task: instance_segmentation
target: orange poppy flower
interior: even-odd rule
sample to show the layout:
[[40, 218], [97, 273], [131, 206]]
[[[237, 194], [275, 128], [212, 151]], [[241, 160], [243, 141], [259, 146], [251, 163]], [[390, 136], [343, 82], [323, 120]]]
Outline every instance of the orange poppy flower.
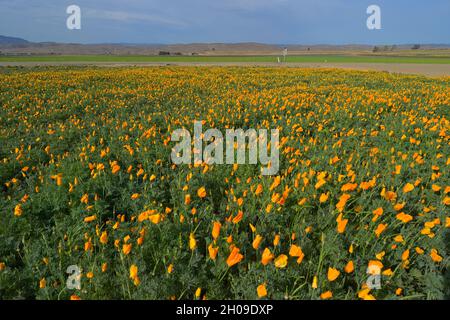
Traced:
[[274, 255], [271, 253], [270, 249], [266, 248], [265, 248], [263, 252], [261, 262], [263, 265], [267, 265], [269, 263], [274, 259]]
[[409, 183], [407, 183], [403, 188], [403, 192], [406, 193], [411, 192], [415, 188], [413, 184]]
[[341, 213], [336, 220], [337, 222], [337, 232], [341, 234], [344, 233], [347, 223], [348, 223], [348, 219], [342, 219], [342, 213]]
[[100, 242], [103, 244], [107, 244], [108, 240], [107, 232], [105, 231], [103, 231], [100, 237]]
[[443, 260], [442, 256], [439, 255], [437, 250], [436, 249], [432, 249], [430, 255], [433, 261], [436, 262], [441, 262]]
[[398, 214], [397, 213], [396, 218], [404, 223], [411, 222], [409, 221], [413, 220], [413, 217], [411, 215], [407, 214], [406, 214], [403, 212], [402, 212]]
[[132, 246], [132, 244], [123, 244], [122, 251], [125, 255], [127, 255], [131, 252]]
[[202, 187], [198, 189], [197, 192], [198, 197], [202, 198], [206, 197], [207, 193], [205, 188], [203, 187]]
[[236, 264], [240, 262], [244, 257], [243, 255], [239, 253], [240, 251], [241, 250], [236, 247], [234, 247], [231, 252], [226, 262], [229, 267], [231, 267]]
[[327, 275], [328, 280], [331, 282], [336, 280], [340, 274], [340, 271], [334, 268], [330, 267], [329, 267]]
[[321, 299], [329, 299], [333, 297], [331, 296], [333, 296], [331, 291], [327, 291], [323, 293], [320, 296]]
[[255, 239], [253, 241], [252, 246], [255, 250], [258, 249], [259, 246], [263, 238], [261, 237], [263, 236], [257, 235], [256, 235]]
[[215, 241], [219, 236], [222, 224], [219, 222], [214, 222], [213, 225], [212, 236]]
[[387, 228], [387, 224], [382, 224], [382, 223], [378, 225], [375, 231], [376, 236], [379, 237], [382, 232]]
[[349, 261], [346, 265], [344, 269], [345, 272], [348, 273], [352, 273], [354, 270], [354, 265], [353, 261]]
[[258, 184], [257, 189], [256, 187], [255, 194], [256, 196], [262, 193], [263, 189], [262, 185], [260, 184]]
[[257, 287], [257, 294], [259, 298], [261, 298], [267, 296], [267, 292], [266, 285], [264, 284], [262, 284]]
[[218, 253], [219, 248], [218, 247], [214, 247], [211, 243], [208, 247], [209, 257], [210, 255], [211, 260], [215, 260]]

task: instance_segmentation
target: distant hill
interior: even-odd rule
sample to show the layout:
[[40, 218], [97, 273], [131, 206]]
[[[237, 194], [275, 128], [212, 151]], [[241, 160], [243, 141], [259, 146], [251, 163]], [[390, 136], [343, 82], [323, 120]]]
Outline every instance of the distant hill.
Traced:
[[220, 56], [247, 55], [251, 56], [258, 55], [281, 55], [283, 48], [287, 48], [290, 55], [342, 54], [349, 55], [418, 55], [449, 56], [450, 45], [442, 44], [428, 44], [416, 45], [412, 44], [384, 45], [345, 44], [339, 45], [317, 44], [313, 45], [301, 44], [268, 44], [251, 42], [241, 43], [193, 43], [171, 44], [143, 44], [121, 43], [104, 43], [90, 44], [47, 42], [32, 42], [19, 38], [0, 35], [0, 55], [117, 55], [143, 55], [147, 56], [166, 55], [178, 56], [183, 55]]
[[5, 45], [11, 45], [24, 44], [28, 44], [29, 42], [27, 40], [20, 38], [4, 36], [0, 35], [0, 44]]

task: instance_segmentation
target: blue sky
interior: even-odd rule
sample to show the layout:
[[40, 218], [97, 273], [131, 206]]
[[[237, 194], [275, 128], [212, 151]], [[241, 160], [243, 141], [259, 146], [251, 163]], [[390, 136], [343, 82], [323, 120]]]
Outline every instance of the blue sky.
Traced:
[[[182, 43], [205, 42], [259, 42], [279, 44], [346, 44], [350, 43], [373, 44], [418, 43], [450, 43], [450, 0], [277, 0], [69, 0], [0, 0], [0, 34], [21, 37], [31, 41], [49, 41], [91, 43], [119, 42], [134, 43]], [[74, 3], [82, 9], [82, 30], [68, 30], [66, 26], [66, 7]], [[373, 3], [381, 7], [382, 30], [368, 30], [366, 26], [366, 8]]]

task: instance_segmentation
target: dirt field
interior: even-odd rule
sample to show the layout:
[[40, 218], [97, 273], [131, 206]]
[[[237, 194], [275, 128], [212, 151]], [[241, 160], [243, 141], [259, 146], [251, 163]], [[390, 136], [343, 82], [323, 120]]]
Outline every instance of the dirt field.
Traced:
[[433, 77], [450, 76], [450, 64], [413, 64], [403, 63], [399, 64], [389, 63], [294, 63], [280, 64], [276, 63], [246, 62], [216, 62], [212, 63], [202, 62], [174, 62], [168, 63], [156, 62], [134, 63], [89, 62], [4, 62], [0, 62], [0, 67], [9, 67], [20, 66], [24, 67], [47, 66], [93, 66], [106, 67], [149, 66], [165, 66], [169, 65], [188, 66], [250, 66], [273, 67], [289, 67], [312, 68], [340, 68], [345, 69], [382, 71], [392, 73], [415, 74], [423, 75]]

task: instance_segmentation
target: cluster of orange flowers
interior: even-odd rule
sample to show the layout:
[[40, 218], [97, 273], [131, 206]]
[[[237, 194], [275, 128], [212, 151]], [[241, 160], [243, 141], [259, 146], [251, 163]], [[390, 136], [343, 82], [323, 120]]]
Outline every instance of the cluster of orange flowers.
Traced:
[[[0, 132], [5, 138], [1, 151], [2, 212], [10, 212], [4, 223], [17, 243], [28, 239], [40, 248], [41, 257], [22, 255], [28, 270], [39, 270], [28, 277], [37, 281], [31, 294], [43, 298], [55, 298], [62, 292], [69, 298], [216, 298], [335, 299], [426, 298], [443, 296], [443, 288], [430, 286], [429, 278], [443, 284], [442, 272], [449, 266], [444, 235], [450, 226], [449, 137], [450, 80], [351, 71], [253, 68], [165, 68], [34, 70], [1, 74], [0, 102], [3, 106]], [[202, 120], [204, 128], [280, 129], [280, 173], [274, 177], [261, 176], [259, 165], [175, 165], [170, 160], [172, 130], [182, 128], [191, 129], [195, 120]], [[82, 266], [82, 291], [61, 291], [68, 263]], [[382, 289], [374, 290], [365, 283], [375, 266], [382, 281]], [[12, 257], [0, 258], [0, 272], [13, 267]], [[31, 228], [40, 236], [35, 238], [23, 237]]]

